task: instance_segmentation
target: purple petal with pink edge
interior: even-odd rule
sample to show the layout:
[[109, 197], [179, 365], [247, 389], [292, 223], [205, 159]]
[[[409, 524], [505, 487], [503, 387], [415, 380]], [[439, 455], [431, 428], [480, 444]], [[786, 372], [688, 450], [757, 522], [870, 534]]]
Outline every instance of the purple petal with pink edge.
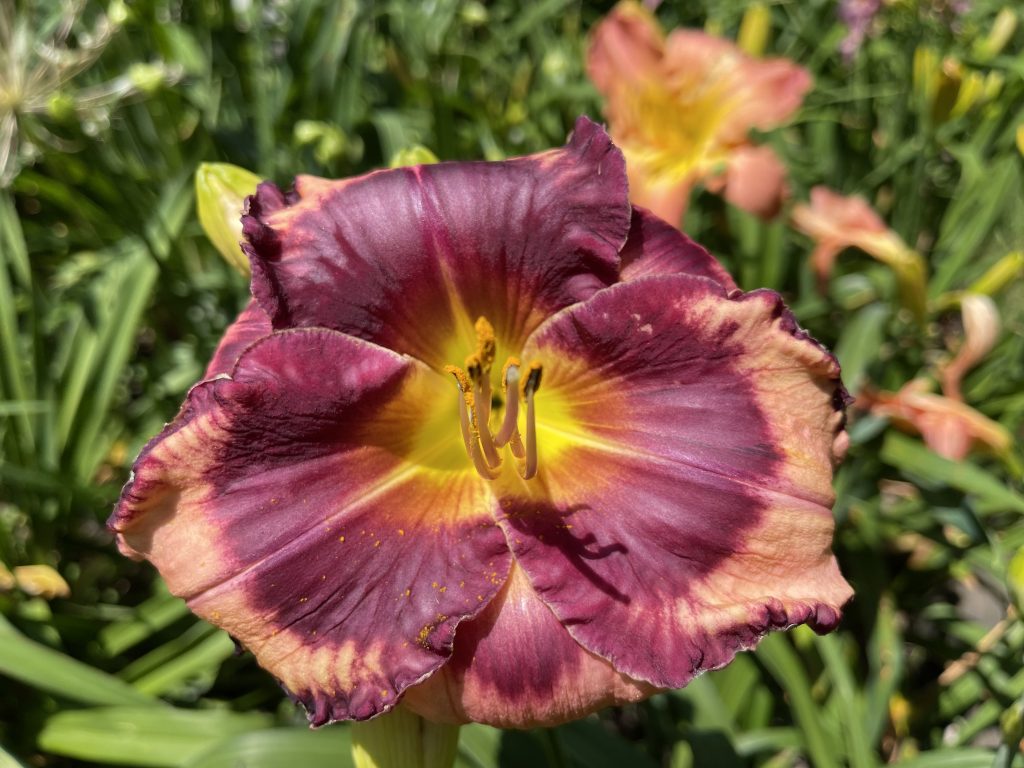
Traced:
[[219, 374], [230, 373], [243, 350], [256, 340], [271, 333], [272, 329], [269, 318], [254, 300], [250, 300], [246, 307], [226, 330], [204, 374], [204, 378], [211, 378]]
[[710, 278], [729, 290], [734, 290], [738, 287], [726, 269], [703, 247], [675, 228], [642, 207], [633, 206], [632, 220], [628, 238], [621, 252], [621, 281], [627, 281], [649, 276], [687, 274]]
[[253, 269], [252, 291], [277, 328], [316, 326], [330, 327], [416, 357], [437, 368], [451, 362], [452, 349], [458, 349], [457, 363], [476, 344], [472, 324], [480, 314], [489, 317], [501, 344], [516, 350], [535, 327], [552, 313], [618, 281], [619, 251], [628, 233], [630, 213], [623, 156], [599, 126], [581, 117], [567, 145], [562, 149], [497, 163], [447, 163], [377, 172], [358, 178], [334, 182], [308, 177], [297, 178], [295, 202], [289, 205], [278, 189], [263, 185], [250, 201], [243, 225]]
[[612, 287], [550, 319], [529, 341], [523, 357], [544, 363], [545, 379], [537, 398], [540, 471], [535, 485], [510, 490], [501, 498], [502, 522], [514, 554], [536, 591], [582, 647], [608, 660], [620, 672], [659, 687], [680, 687], [701, 671], [721, 666], [769, 630], [806, 622], [822, 631], [833, 627], [851, 593], [832, 556], [831, 473], [846, 447], [838, 366], [832, 356], [798, 328], [776, 293], [731, 294], [708, 278], [680, 275], [642, 278]]
[[435, 401], [451, 394], [448, 382], [418, 362], [326, 328], [277, 332], [248, 346], [230, 376], [207, 381], [194, 388], [181, 414], [143, 453], [109, 523], [124, 551], [152, 560], [174, 594], [185, 597], [194, 612], [231, 633], [307, 707], [313, 725], [341, 719], [366, 719], [393, 707], [404, 689], [428, 677], [450, 657], [456, 625], [482, 611], [503, 585], [512, 559], [503, 534], [494, 522], [492, 497], [486, 484], [471, 471], [453, 471], [431, 464], [437, 451], [424, 448], [418, 438]]

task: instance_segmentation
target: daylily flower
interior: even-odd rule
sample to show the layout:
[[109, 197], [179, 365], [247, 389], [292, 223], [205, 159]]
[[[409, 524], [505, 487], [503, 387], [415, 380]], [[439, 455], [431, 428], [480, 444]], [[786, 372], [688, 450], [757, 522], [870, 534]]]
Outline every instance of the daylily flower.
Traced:
[[963, 402], [932, 392], [930, 383], [922, 378], [907, 382], [898, 392], [877, 392], [867, 391], [858, 395], [857, 404], [877, 415], [889, 417], [899, 428], [920, 434], [929, 448], [944, 458], [956, 461], [962, 460], [976, 445], [983, 445], [1002, 456], [1012, 447], [1013, 437], [1004, 427]]
[[254, 299], [226, 334], [203, 380], [192, 389], [178, 416], [142, 452], [109, 523], [124, 553], [149, 558], [196, 613], [231, 633], [307, 708], [312, 724], [374, 717], [399, 703], [432, 720], [522, 727], [554, 723], [684, 684], [701, 671], [719, 667], [771, 630], [806, 623], [822, 632], [834, 627], [850, 592], [830, 551], [833, 466], [845, 449], [842, 387], [836, 360], [799, 328], [775, 292], [742, 293], [709, 253], [645, 211], [628, 206], [624, 158], [598, 126], [582, 117], [566, 148], [503, 162], [446, 163], [382, 171], [338, 182], [300, 175], [291, 193], [262, 183], [243, 217]]
[[754, 146], [749, 135], [752, 129], [767, 131], [784, 123], [796, 112], [812, 82], [808, 72], [786, 58], [754, 59], [731, 42], [693, 29], [674, 29], [666, 38], [653, 15], [639, 4], [627, 1], [619, 4], [593, 31], [587, 61], [589, 76], [607, 100], [606, 111], [611, 134], [626, 155], [632, 200], [674, 224], [679, 223], [694, 185], [703, 182], [737, 206], [762, 216], [774, 216], [786, 194], [785, 167], [770, 148]]
[[798, 204], [793, 208], [792, 221], [796, 228], [814, 240], [816, 245], [811, 257], [811, 263], [822, 286], [827, 284], [839, 252], [848, 247], [857, 247], [891, 268], [899, 281], [903, 303], [920, 319], [924, 316], [926, 305], [925, 266], [921, 256], [907, 245], [895, 232], [888, 228], [881, 218], [861, 196], [842, 196], [824, 186], [816, 186], [810, 192], [810, 204]]

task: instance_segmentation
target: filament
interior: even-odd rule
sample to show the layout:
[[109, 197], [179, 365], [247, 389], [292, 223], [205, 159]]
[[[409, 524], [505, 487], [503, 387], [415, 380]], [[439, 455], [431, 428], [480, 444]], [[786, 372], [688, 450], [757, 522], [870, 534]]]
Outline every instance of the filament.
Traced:
[[[500, 450], [507, 445], [517, 461], [518, 472], [523, 479], [530, 479], [538, 473], [538, 463], [535, 394], [540, 384], [542, 370], [539, 363], [532, 363], [523, 376], [519, 359], [509, 357], [502, 370], [502, 389], [505, 409], [501, 424], [494, 435], [489, 428], [492, 394], [490, 376], [495, 350], [493, 330], [488, 322], [482, 318], [476, 324], [478, 343], [476, 352], [466, 359], [466, 368], [446, 366], [445, 370], [453, 375], [459, 388], [459, 423], [464, 446], [473, 465], [482, 478], [492, 480], [500, 476], [502, 463]], [[518, 421], [521, 410], [520, 400], [525, 401], [525, 440], [519, 429]]]

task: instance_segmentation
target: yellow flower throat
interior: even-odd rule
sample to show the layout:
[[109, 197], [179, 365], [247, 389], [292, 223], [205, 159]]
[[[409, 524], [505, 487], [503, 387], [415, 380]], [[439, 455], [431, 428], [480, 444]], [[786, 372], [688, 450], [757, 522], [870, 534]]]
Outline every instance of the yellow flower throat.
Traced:
[[[501, 397], [505, 410], [501, 424], [493, 435], [490, 426], [492, 399], [491, 373], [496, 353], [496, 341], [493, 327], [485, 317], [479, 317], [474, 325], [477, 341], [475, 352], [466, 358], [465, 367], [445, 366], [445, 371], [453, 375], [459, 388], [459, 416], [461, 431], [466, 450], [477, 472], [486, 479], [495, 479], [500, 475], [502, 463], [501, 450], [507, 445], [516, 462], [518, 471], [523, 480], [536, 476], [538, 461], [535, 406], [535, 394], [540, 385], [542, 368], [538, 362], [531, 363], [524, 372], [518, 359], [510, 356], [503, 366], [501, 378]], [[525, 440], [520, 432], [518, 419], [521, 402], [525, 404], [526, 420]]]

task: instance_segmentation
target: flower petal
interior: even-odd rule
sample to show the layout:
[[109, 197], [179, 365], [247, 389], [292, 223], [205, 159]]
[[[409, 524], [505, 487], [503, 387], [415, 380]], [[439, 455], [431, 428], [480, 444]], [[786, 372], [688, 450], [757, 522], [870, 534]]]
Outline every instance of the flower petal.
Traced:
[[754, 147], [738, 148], [730, 157], [725, 176], [725, 199], [733, 205], [763, 218], [771, 218], [777, 214], [787, 193], [787, 173], [786, 168], [772, 149], [764, 146]]
[[531, 339], [523, 357], [544, 363], [545, 381], [537, 396], [540, 473], [535, 484], [508, 489], [502, 500], [503, 524], [515, 555], [535, 590], [583, 647], [609, 660], [619, 672], [660, 687], [680, 687], [701, 670], [719, 667], [771, 629], [807, 622], [820, 630], [833, 627], [850, 592], [830, 552], [833, 467], [846, 446], [842, 408], [846, 398], [835, 359], [800, 330], [776, 294], [766, 291], [732, 295], [708, 279], [689, 276], [644, 278], [615, 286], [552, 318]]
[[770, 130], [787, 121], [801, 106], [804, 96], [812, 85], [812, 78], [806, 69], [785, 58], [758, 59], [749, 56], [730, 41], [693, 29], [675, 29], [668, 35], [665, 47], [664, 71], [667, 79], [674, 82], [684, 82], [715, 89], [727, 105], [717, 139], [723, 144], [741, 144], [745, 142], [751, 129]]
[[179, 417], [143, 451], [109, 523], [124, 551], [149, 558], [160, 570], [173, 593], [187, 599], [194, 612], [231, 633], [306, 706], [315, 726], [336, 719], [367, 718], [393, 707], [402, 691], [435, 671], [450, 656], [456, 624], [480, 612], [501, 588], [511, 563], [506, 541], [494, 522], [491, 492], [459, 456], [465, 471], [448, 470], [444, 453], [463, 450], [455, 418], [449, 431], [435, 436], [430, 420], [440, 398], [452, 399], [448, 382], [422, 365], [380, 347], [324, 328], [278, 332], [249, 346], [229, 377], [217, 378], [194, 387]]
[[649, 78], [657, 79], [661, 76], [660, 65], [664, 50], [664, 37], [659, 25], [649, 10], [637, 3], [628, 0], [619, 3], [605, 19], [593, 29], [587, 53], [587, 73], [598, 89], [607, 94], [612, 88], [617, 88]]
[[253, 342], [272, 332], [270, 319], [254, 300], [250, 301], [232, 324], [226, 330], [206, 370], [204, 378], [208, 379], [223, 373], [230, 373], [241, 353]]
[[602, 128], [581, 117], [566, 148], [498, 163], [450, 163], [382, 171], [339, 183], [299, 176], [292, 204], [275, 187], [261, 186], [243, 221], [253, 268], [252, 292], [277, 327], [327, 326], [417, 357], [436, 368], [458, 360], [475, 346], [474, 320], [486, 314], [500, 342], [515, 350], [545, 317], [565, 306], [586, 298], [617, 279], [618, 251], [628, 234], [629, 216], [624, 160]]
[[729, 290], [738, 288], [733, 279], [722, 265], [702, 246], [698, 244], [674, 227], [642, 208], [634, 206], [629, 236], [620, 254], [622, 263], [620, 278], [624, 281], [659, 275], [686, 274], [708, 277]]
[[579, 718], [606, 706], [640, 700], [654, 694], [657, 689], [619, 674], [608, 662], [582, 649], [539, 598], [520, 569], [515, 564], [501, 594], [479, 616], [457, 628], [454, 656], [436, 675], [407, 691], [403, 703], [430, 720], [450, 722], [480, 722], [499, 727], [546, 727]]

